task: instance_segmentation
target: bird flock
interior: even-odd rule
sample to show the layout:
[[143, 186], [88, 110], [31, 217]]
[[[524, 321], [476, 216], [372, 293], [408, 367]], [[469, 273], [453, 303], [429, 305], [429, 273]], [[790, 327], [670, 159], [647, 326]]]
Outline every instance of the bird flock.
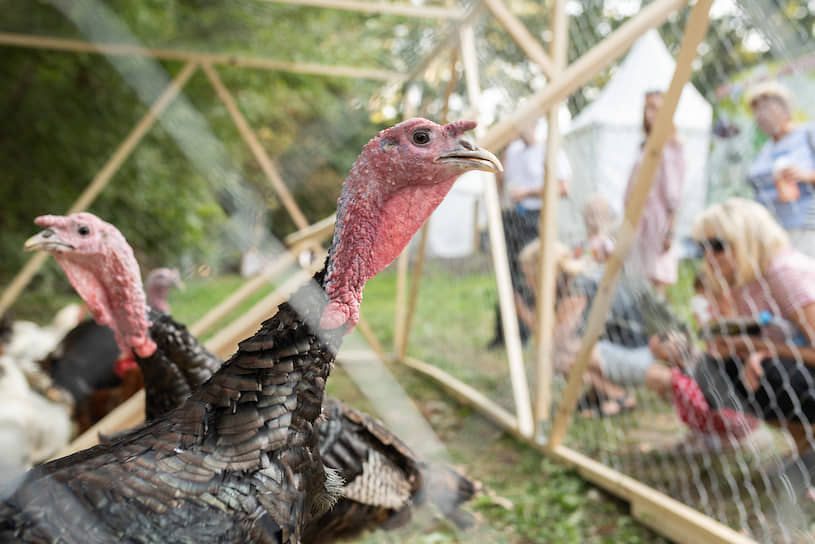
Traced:
[[[165, 292], [180, 279], [165, 269], [154, 273], [145, 292], [133, 250], [116, 227], [87, 212], [65, 216], [43, 215], [34, 222], [44, 229], [26, 242], [25, 250], [50, 252], [84, 302], [97, 326], [108, 330], [106, 354], [115, 346], [126, 362], [117, 363], [120, 377], [133, 372], [144, 382], [146, 422], [86, 450], [37, 466], [4, 486], [0, 500], [0, 542], [223, 542], [318, 543], [356, 537], [367, 529], [399, 527], [409, 520], [413, 509], [428, 501], [455, 522], [466, 525], [468, 517], [458, 508], [479, 489], [476, 483], [451, 468], [423, 460], [381, 422], [325, 394], [325, 385], [344, 336], [356, 326], [364, 283], [391, 263], [437, 206], [460, 175], [469, 170], [501, 171], [497, 157], [472, 143], [465, 134], [476, 126], [468, 120], [441, 125], [417, 117], [383, 130], [367, 143], [346, 178], [338, 203], [335, 233], [324, 268], [285, 302], [224, 361], [204, 348], [185, 326], [170, 317]], [[75, 381], [68, 388], [76, 399], [84, 398], [106, 378], [97, 376], [89, 383]], [[108, 369], [110, 356], [99, 354], [90, 361]], [[70, 362], [53, 362], [64, 376], [71, 376]]]

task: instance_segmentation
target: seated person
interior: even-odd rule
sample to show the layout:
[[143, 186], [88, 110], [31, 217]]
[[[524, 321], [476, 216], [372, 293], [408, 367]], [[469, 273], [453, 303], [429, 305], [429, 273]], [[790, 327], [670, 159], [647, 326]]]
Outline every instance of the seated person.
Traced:
[[[585, 377], [585, 383], [589, 388], [583, 398], [583, 404], [590, 407], [582, 413], [587, 416], [611, 416], [636, 407], [636, 397], [625, 387], [644, 384], [650, 368], [658, 364], [649, 350], [649, 336], [658, 331], [671, 330], [684, 330], [684, 325], [678, 320], [662, 298], [656, 295], [646, 281], [624, 277], [618, 283], [603, 337], [595, 344]], [[602, 275], [602, 269], [571, 258], [567, 246], [558, 243], [556, 260], [558, 268], [553, 355], [555, 369], [564, 374], [568, 374], [579, 346], [586, 316]], [[521, 267], [531, 290], [535, 291], [540, 249], [537, 239], [525, 247], [520, 256]], [[534, 328], [535, 312], [517, 296], [516, 302], [521, 318], [530, 328]]]
[[607, 198], [596, 192], [588, 198], [583, 209], [583, 219], [587, 238], [582, 253], [589, 256], [597, 263], [605, 263], [614, 249], [614, 239], [613, 235], [615, 219], [614, 213]]
[[[788, 236], [762, 205], [744, 199], [732, 198], [724, 203], [711, 206], [695, 221], [693, 236], [703, 246], [705, 274], [714, 286], [714, 290], [729, 298], [735, 315], [742, 318], [757, 318], [761, 312], [767, 312], [794, 325], [803, 336], [806, 345], [800, 346], [790, 339], [766, 334], [715, 336], [709, 339], [707, 351], [689, 377], [678, 367], [663, 370], [654, 380], [653, 386], [674, 397], [681, 418], [690, 425], [713, 424], [717, 412], [747, 412], [784, 428], [792, 435], [799, 452], [812, 447], [808, 428], [815, 419], [815, 307], [815, 261], [790, 246]], [[665, 352], [661, 357], [679, 362], [674, 355]]]

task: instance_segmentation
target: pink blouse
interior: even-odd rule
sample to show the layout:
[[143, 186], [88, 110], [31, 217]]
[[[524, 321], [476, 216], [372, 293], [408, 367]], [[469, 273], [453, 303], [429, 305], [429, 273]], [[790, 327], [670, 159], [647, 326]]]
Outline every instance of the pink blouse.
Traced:
[[815, 260], [794, 249], [787, 249], [777, 255], [773, 260], [766, 274], [747, 283], [733, 290], [733, 298], [738, 314], [742, 316], [756, 316], [760, 312], [765, 310], [791, 321], [798, 322], [802, 320], [801, 309], [815, 302]]

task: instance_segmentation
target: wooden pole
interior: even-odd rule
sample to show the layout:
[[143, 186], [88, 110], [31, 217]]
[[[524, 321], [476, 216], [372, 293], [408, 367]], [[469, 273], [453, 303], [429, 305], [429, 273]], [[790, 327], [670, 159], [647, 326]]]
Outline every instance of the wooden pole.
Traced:
[[621, 57], [644, 32], [661, 24], [673, 13], [687, 4], [689, 0], [656, 0], [643, 8], [638, 14], [627, 21], [579, 59], [571, 63], [560, 77], [526, 100], [520, 108], [495, 125], [479, 139], [480, 144], [487, 149], [497, 150], [502, 148], [515, 138], [522, 126], [530, 119], [537, 118], [554, 104], [564, 100], [572, 93], [591, 79], [595, 74]]
[[480, 102], [480, 90], [478, 64], [474, 32], [472, 24], [462, 26], [460, 30], [460, 41], [461, 53], [468, 98], [473, 115], [478, 118], [478, 106]]
[[361, 313], [356, 328], [371, 347], [380, 359], [380, 360], [385, 361], [387, 360], [386, 354], [382, 345], [378, 340], [376, 336], [367, 321]]
[[394, 331], [394, 345], [393, 349], [394, 353], [404, 353], [406, 349], [406, 340], [405, 336], [406, 332], [408, 289], [409, 253], [409, 244], [402, 252], [397, 261], [397, 270]]
[[527, 377], [523, 359], [522, 348], [507, 255], [505, 239], [497, 191], [494, 178], [485, 184], [485, 204], [493, 265], [495, 273], [504, 338], [506, 348], [519, 431], [526, 436], [532, 436], [535, 432]]
[[283, 181], [277, 169], [240, 111], [232, 95], [224, 85], [214, 68], [209, 64], [203, 64], [202, 68], [226, 108], [244, 140], [249, 147], [284, 206], [299, 229], [309, 228], [309, 223], [302, 212]]
[[551, 448], [520, 432], [515, 417], [478, 391], [433, 365], [408, 357], [403, 362], [420, 374], [433, 380], [445, 389], [459, 401], [473, 408], [519, 440], [559, 462], [576, 469], [583, 478], [630, 503], [632, 517], [675, 542], [682, 544], [755, 544], [755, 541], [694, 509], [624, 474], [607, 467], [580, 453], [563, 446]]
[[376, 69], [359, 68], [311, 63], [278, 61], [271, 59], [225, 54], [208, 53], [160, 48], [154, 48], [128, 44], [104, 43], [96, 43], [78, 40], [10, 33], [0, 33], [0, 45], [121, 56], [137, 56], [148, 57], [164, 60], [222, 65], [330, 77], [344, 77], [388, 82], [395, 81], [404, 81], [404, 75], [398, 72]]
[[513, 434], [519, 435], [517, 418], [512, 414], [479, 391], [435, 366], [411, 357], [405, 357], [400, 362], [420, 373], [431, 378], [444, 385], [447, 390], [452, 393], [454, 397], [465, 403], [476, 407], [494, 421], [498, 422], [504, 429], [512, 429]]
[[[540, 212], [539, 225], [540, 255], [537, 274], [538, 290], [536, 304], [536, 377], [535, 414], [536, 430], [540, 430], [540, 423], [549, 419], [552, 396], [551, 391], [554, 318], [557, 269], [555, 249], [557, 226], [557, 208], [559, 197], [559, 185], [558, 164], [561, 145], [561, 136], [559, 128], [559, 102], [550, 108], [548, 115], [548, 127], [545, 158], [545, 181], [541, 196], [543, 204]], [[554, 73], [559, 74], [565, 69], [567, 57], [568, 22], [564, 0], [554, 0], [553, 5], [552, 22], [553, 40], [551, 46], [551, 55], [554, 60]]]
[[[167, 106], [178, 94], [195, 71], [197, 65], [189, 62], [179, 73], [151, 106], [143, 117], [114, 152], [103, 167], [72, 205], [66, 213], [70, 214], [85, 210], [105, 187]], [[5, 290], [0, 298], [0, 316], [6, 312], [50, 255], [44, 252], [40, 252], [31, 257]]]
[[396, 354], [398, 359], [403, 359], [406, 354], [413, 319], [417, 305], [418, 295], [420, 289], [423, 265], [425, 259], [426, 247], [429, 229], [428, 223], [425, 223], [421, 229], [416, 259], [411, 274], [410, 282], [409, 297], [404, 322], [404, 332], [402, 336], [403, 340], [400, 351]]
[[449, 8], [430, 6], [416, 6], [408, 4], [362, 1], [348, 0], [262, 0], [267, 2], [343, 10], [388, 15], [393, 15], [423, 18], [450, 19], [458, 19], [462, 17], [463, 10], [456, 8]]
[[[444, 54], [447, 50], [457, 46], [460, 38], [460, 34], [457, 30], [452, 32], [439, 41], [433, 49], [418, 63], [413, 68], [407, 76], [395, 81], [412, 81], [425, 72], [429, 65]], [[483, 2], [479, 1], [473, 5], [470, 9], [458, 22], [456, 29], [472, 23], [481, 13], [484, 7]]]
[[591, 352], [605, 325], [606, 317], [614, 295], [616, 282], [638, 226], [642, 212], [647, 201], [655, 173], [661, 159], [663, 146], [672, 130], [672, 119], [683, 88], [692, 73], [691, 63], [696, 56], [697, 47], [706, 33], [709, 21], [708, 14], [713, 0], [697, 0], [689, 18], [677, 58], [675, 72], [645, 146], [642, 163], [635, 181], [613, 252], [607, 263], [605, 272], [592, 303], [588, 316], [585, 331], [557, 411], [549, 440], [549, 446], [555, 448], [561, 444], [577, 402], [578, 396], [583, 384], [583, 375], [587, 367]]
[[558, 62], [553, 60], [548, 56], [543, 48], [522, 23], [506, 6], [502, 0], [483, 0], [483, 2], [498, 22], [503, 27], [529, 59], [536, 63], [548, 78], [552, 80], [561, 69]]

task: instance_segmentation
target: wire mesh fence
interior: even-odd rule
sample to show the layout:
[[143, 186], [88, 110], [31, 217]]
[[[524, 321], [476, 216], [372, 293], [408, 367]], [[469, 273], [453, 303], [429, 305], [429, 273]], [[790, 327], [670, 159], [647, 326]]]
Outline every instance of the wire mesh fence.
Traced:
[[[214, 66], [215, 78], [198, 66], [178, 99], [173, 101], [91, 209], [102, 216], [132, 218], [128, 234], [151, 267], [171, 261], [191, 280], [241, 271], [251, 276], [282, 253], [284, 237], [332, 214], [343, 176], [361, 146], [377, 130], [409, 111], [431, 118], [477, 117], [483, 133], [558, 78], [534, 62], [480, 2], [425, 2], [418, 6], [448, 10], [432, 19], [396, 14], [360, 14], [280, 3], [243, 0], [229, 5], [204, 1], [171, 3], [172, 17], [140, 18], [130, 3], [49, 3], [27, 10], [9, 9], [0, 30], [12, 34], [154, 48], [152, 58], [109, 54], [109, 65], [86, 52], [68, 60], [51, 51], [7, 47], [6, 110], [12, 112], [3, 153], [10, 181], [25, 188], [24, 178], [55, 176], [52, 188], [33, 187], [25, 197], [30, 217], [64, 203], [87, 183], [187, 62]], [[710, 25], [674, 119], [684, 171], [671, 247], [678, 264], [664, 291], [631, 264], [619, 283], [601, 339], [593, 351], [580, 400], [564, 444], [762, 542], [812, 542], [811, 407], [809, 280], [815, 269], [793, 250], [808, 250], [798, 235], [766, 242], [776, 254], [761, 246], [773, 220], [745, 204], [720, 221], [742, 226], [734, 230], [715, 222], [697, 227], [705, 209], [735, 196], [754, 199], [751, 170], [768, 135], [757, 125], [744, 93], [764, 78], [778, 78], [793, 94], [792, 120], [811, 119], [811, 60], [808, 49], [815, 13], [798, 2], [715, 1]], [[682, 8], [570, 95], [561, 108], [565, 155], [559, 156], [558, 259], [553, 353], [553, 406], [557, 406], [608, 256], [612, 253], [641, 141], [646, 91], [667, 89], [690, 8]], [[435, 365], [490, 396], [511, 413], [517, 408], [488, 232], [488, 179], [475, 174], [460, 181], [428, 225], [426, 250], [406, 354]], [[507, 168], [498, 192], [512, 290], [529, 384], [534, 382], [535, 276], [540, 198], [514, 193], [512, 148], [506, 148]], [[630, 0], [581, 1], [567, 1], [569, 62], [579, 59], [653, 3]], [[506, 2], [510, 9], [545, 48], [554, 40], [550, 3]], [[396, 306], [362, 306], [363, 314], [386, 349], [393, 345]], [[230, 96], [302, 214], [301, 221], [240, 129], [229, 103]], [[94, 128], [59, 140], [60, 157], [49, 157], [39, 144], [62, 123], [79, 121]], [[810, 184], [798, 183], [802, 198], [773, 213], [809, 221]], [[468, 71], [467, 53], [456, 47], [464, 28], [472, 31], [477, 74]], [[307, 72], [258, 69], [252, 58], [301, 64]], [[532, 129], [541, 145], [546, 136], [545, 121], [529, 119], [515, 130]], [[524, 159], [537, 179], [543, 174], [541, 147]], [[776, 336], [766, 330], [791, 326], [804, 335]], [[387, 275], [371, 284], [375, 291], [395, 278]], [[180, 233], [175, 243], [167, 241], [167, 224]], [[47, 103], [50, 121], [33, 122]], [[713, 338], [721, 346], [719, 357], [709, 354]], [[15, 160], [25, 153], [34, 153], [29, 164]], [[798, 146], [815, 155], [805, 136]], [[349, 67], [343, 75], [327, 69]], [[46, 281], [58, 282], [54, 268]]]

